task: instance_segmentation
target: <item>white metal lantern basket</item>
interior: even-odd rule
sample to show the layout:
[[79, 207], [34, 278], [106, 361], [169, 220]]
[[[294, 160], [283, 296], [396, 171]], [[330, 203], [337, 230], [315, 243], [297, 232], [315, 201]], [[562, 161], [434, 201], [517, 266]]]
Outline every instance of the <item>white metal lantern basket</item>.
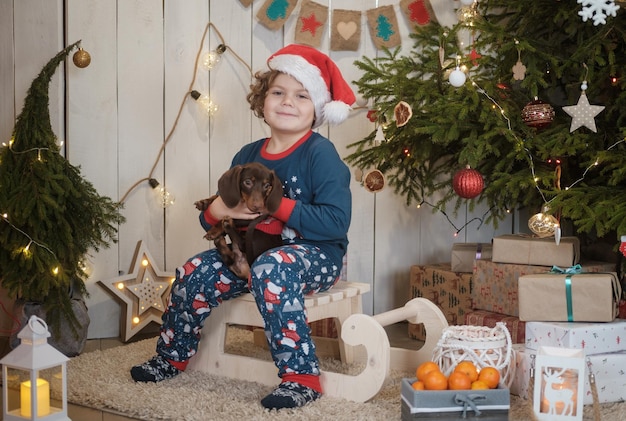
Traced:
[[466, 360], [470, 361], [480, 369], [489, 366], [497, 368], [501, 376], [501, 384], [509, 389], [514, 376], [515, 366], [512, 362], [512, 343], [509, 330], [504, 323], [498, 322], [494, 328], [482, 326], [460, 325], [445, 328], [439, 341], [433, 350], [433, 361], [437, 363], [447, 377], [459, 362]]

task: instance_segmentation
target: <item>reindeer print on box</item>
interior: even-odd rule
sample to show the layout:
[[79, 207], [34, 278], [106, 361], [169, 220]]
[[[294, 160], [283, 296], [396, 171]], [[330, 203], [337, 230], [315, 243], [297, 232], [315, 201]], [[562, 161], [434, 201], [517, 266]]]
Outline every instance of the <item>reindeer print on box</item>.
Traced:
[[582, 350], [563, 348], [557, 348], [542, 346], [538, 351], [536, 359], [534, 393], [534, 402], [533, 406], [535, 414], [539, 420], [582, 420], [583, 415], [584, 383], [585, 367], [584, 354]]

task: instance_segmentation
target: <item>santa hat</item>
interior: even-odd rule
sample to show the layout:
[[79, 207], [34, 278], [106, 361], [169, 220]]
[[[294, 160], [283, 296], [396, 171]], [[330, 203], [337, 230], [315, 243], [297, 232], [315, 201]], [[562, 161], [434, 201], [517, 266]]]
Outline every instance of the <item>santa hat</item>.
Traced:
[[305, 45], [291, 44], [279, 50], [267, 59], [268, 68], [288, 74], [300, 82], [310, 95], [314, 105], [316, 118], [313, 128], [317, 128], [326, 122], [330, 124], [339, 124], [347, 118], [352, 105], [356, 99], [352, 90], [343, 77], [338, 67], [328, 56], [314, 48]]

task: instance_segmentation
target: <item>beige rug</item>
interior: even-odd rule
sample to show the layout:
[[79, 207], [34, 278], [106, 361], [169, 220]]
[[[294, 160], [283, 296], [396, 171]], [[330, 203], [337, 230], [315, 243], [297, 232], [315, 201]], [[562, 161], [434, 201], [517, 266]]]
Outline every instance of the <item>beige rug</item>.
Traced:
[[[205, 421], [210, 420], [323, 420], [327, 419], [348, 420], [400, 420], [400, 382], [403, 377], [409, 377], [411, 373], [392, 373], [380, 393], [367, 403], [356, 403], [324, 396], [320, 399], [302, 408], [293, 410], [267, 411], [258, 402], [273, 388], [251, 382], [240, 382], [198, 372], [185, 372], [173, 379], [155, 384], [135, 383], [131, 378], [129, 372], [131, 366], [144, 361], [154, 354], [156, 339], [150, 339], [102, 351], [93, 351], [72, 359], [68, 363], [68, 401], [74, 404], [122, 413], [129, 417], [145, 420]], [[228, 341], [229, 345], [228, 352], [269, 359], [268, 352], [254, 345], [251, 331], [231, 328]], [[526, 421], [532, 418], [527, 401], [511, 395], [511, 411], [509, 419], [515, 421]], [[626, 403], [602, 404], [602, 421], [626, 420]], [[320, 362], [323, 370], [354, 374], [363, 370], [359, 365], [343, 366], [336, 360], [325, 359]], [[594, 420], [592, 407], [585, 408], [585, 420]]]

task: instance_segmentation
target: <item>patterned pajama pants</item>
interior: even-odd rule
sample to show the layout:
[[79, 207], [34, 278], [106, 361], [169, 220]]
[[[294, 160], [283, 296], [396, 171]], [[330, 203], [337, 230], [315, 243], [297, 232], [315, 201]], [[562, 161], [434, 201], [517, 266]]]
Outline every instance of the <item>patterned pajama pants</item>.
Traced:
[[211, 309], [232, 298], [248, 292], [252, 293], [265, 324], [265, 331], [272, 356], [281, 377], [285, 374], [319, 374], [319, 366], [307, 321], [304, 299], [306, 295], [330, 289], [339, 278], [341, 267], [333, 263], [319, 248], [308, 245], [285, 245], [268, 251], [257, 258], [251, 267], [251, 277], [249, 281], [239, 279], [226, 267], [215, 249], [205, 251], [193, 257], [176, 270], [176, 279], [173, 285], [168, 306], [162, 318], [163, 322], [157, 346], [157, 353], [171, 360], [185, 362], [196, 353], [200, 339], [200, 333], [205, 320], [211, 314]]

